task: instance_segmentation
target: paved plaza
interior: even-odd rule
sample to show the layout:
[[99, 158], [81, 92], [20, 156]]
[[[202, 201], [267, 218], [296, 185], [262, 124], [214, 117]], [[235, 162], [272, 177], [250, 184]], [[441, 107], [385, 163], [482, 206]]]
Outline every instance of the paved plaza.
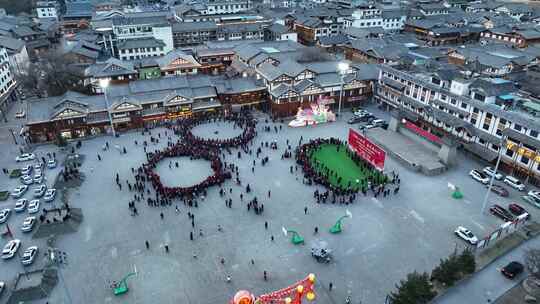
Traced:
[[[461, 154], [459, 165], [434, 178], [407, 170], [391, 157], [386, 160], [386, 172], [397, 171], [401, 179], [401, 191], [386, 198], [360, 195], [353, 205], [316, 204], [312, 193], [321, 187], [303, 185], [300, 169], [291, 174], [288, 169], [296, 164], [293, 159], [281, 159], [288, 139], [294, 150], [300, 138], [337, 137], [346, 140], [349, 126], [345, 122], [348, 114], [335, 123], [305, 128], [290, 128], [285, 124], [264, 123], [267, 116], [258, 113], [257, 135], [252, 146], [253, 151], [264, 142], [277, 141], [278, 150], [264, 148], [261, 157], [243, 154], [239, 160], [234, 149], [231, 154], [224, 152], [226, 161], [238, 165], [243, 186], [239, 188], [233, 180], [226, 181], [224, 185], [227, 195], [220, 198], [219, 187], [210, 188], [205, 199], [199, 199], [199, 208], [189, 208], [179, 203], [180, 213], [175, 211], [175, 203], [169, 207], [150, 207], [144, 202], [136, 202], [139, 216], [132, 216], [127, 204], [135, 193], [127, 191], [126, 182], [134, 183], [132, 168], [137, 168], [146, 160], [141, 142], [150, 138], [139, 131], [122, 134], [118, 138], [100, 137], [83, 141], [77, 152], [86, 156], [81, 169], [87, 177], [80, 188], [70, 190], [68, 199], [72, 206], [82, 208], [84, 219], [77, 233], [57, 237], [56, 246], [68, 254], [68, 264], [62, 270], [61, 280], [47, 301], [51, 303], [162, 303], [205, 304], [226, 303], [238, 289], [246, 289], [258, 295], [285, 287], [312, 273], [317, 274], [316, 303], [342, 303], [349, 293], [354, 303], [384, 303], [385, 297], [406, 274], [415, 270], [428, 271], [457, 247], [463, 249], [465, 244], [454, 236], [453, 231], [458, 225], [469, 227], [476, 235], [483, 236], [502, 223], [493, 216], [479, 214], [486, 188], [466, 175], [470, 169], [486, 166]], [[199, 181], [211, 173], [210, 165], [203, 160], [191, 161], [186, 157], [162, 160], [157, 169], [163, 182], [171, 186], [183, 186]], [[198, 125], [193, 131], [196, 136], [225, 138], [238, 135], [242, 131], [227, 123]], [[310, 253], [310, 244], [317, 240], [325, 240], [333, 251], [334, 261], [328, 264], [317, 263]], [[45, 239], [34, 240], [20, 232], [19, 226], [26, 214], [13, 214], [7, 223], [15, 227], [15, 236], [22, 239], [22, 248], [35, 245], [46, 249]], [[130, 291], [126, 294], [115, 298], [109, 285], [134, 270], [139, 274], [128, 281]], [[10, 281], [23, 267], [16, 259], [1, 262], [0, 280]], [[165, 133], [177, 140], [169, 129], [152, 129], [152, 136], [161, 138], [157, 144], [149, 144], [149, 151], [165, 148], [167, 140]], [[346, 219], [343, 233], [335, 235], [326, 232], [347, 209], [353, 214], [352, 219]], [[305, 245], [295, 246], [281, 232], [283, 226], [297, 231], [307, 240]], [[2, 149], [0, 165], [12, 169], [18, 148]], [[265, 207], [262, 216], [247, 210], [246, 203], [255, 196]], [[56, 150], [57, 157], [63, 156], [53, 144], [36, 147], [35, 153], [39, 157]], [[512, 201], [519, 201], [519, 193], [512, 191], [509, 199], [491, 195], [491, 201], [505, 205]], [[451, 199], [448, 182], [459, 186], [465, 196], [462, 200]], [[7, 189], [14, 189], [19, 181], [0, 174], [0, 184]], [[104, 142], [126, 148], [128, 154], [121, 154], [117, 149], [102, 151]], [[45, 171], [49, 187], [59, 169]], [[117, 172], [124, 187], [120, 191], [114, 180]], [[16, 200], [10, 199], [0, 205], [13, 208]], [[540, 211], [524, 205], [535, 217], [540, 216]], [[195, 229], [187, 215], [188, 211], [195, 214]], [[42, 267], [45, 261], [40, 258], [30, 269]], [[233, 198], [232, 209], [225, 206], [226, 198]], [[260, 158], [269, 156], [269, 162], [262, 167]], [[246, 194], [244, 188], [248, 182], [253, 192]], [[188, 238], [191, 230], [196, 235], [193, 242]], [[268, 281], [263, 280], [263, 270], [268, 272]], [[314, 227], [319, 227], [319, 235], [313, 235]], [[264, 126], [271, 126], [271, 132], [264, 132]], [[8, 299], [5, 295], [0, 298], [0, 304]], [[170, 247], [169, 254], [164, 249], [165, 243]], [[334, 287], [332, 291], [327, 290], [331, 281]], [[150, 249], [145, 249], [145, 241], [149, 241]], [[225, 282], [228, 275], [232, 278], [230, 283]], [[252, 173], [253, 159], [257, 165]], [[243, 203], [238, 196], [244, 192]]]

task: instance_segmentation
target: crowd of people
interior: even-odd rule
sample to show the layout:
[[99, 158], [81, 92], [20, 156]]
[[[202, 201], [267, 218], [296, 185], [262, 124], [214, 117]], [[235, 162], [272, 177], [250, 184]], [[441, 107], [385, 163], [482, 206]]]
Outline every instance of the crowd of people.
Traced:
[[[135, 177], [136, 181], [140, 181], [148, 180], [152, 185], [158, 194], [165, 198], [188, 197], [192, 197], [196, 196], [204, 191], [209, 187], [215, 185], [221, 185], [226, 179], [230, 179], [232, 175], [225, 168], [219, 156], [219, 152], [215, 149], [211, 147], [196, 145], [192, 145], [184, 143], [179, 143], [168, 147], [164, 150], [153, 153], [149, 160], [139, 168]], [[162, 183], [159, 175], [154, 170], [159, 162], [165, 158], [170, 157], [187, 157], [191, 159], [204, 159], [210, 162], [213, 173], [204, 180], [194, 185], [186, 187], [170, 187], [166, 186]]]
[[[361, 190], [366, 196], [368, 190], [372, 190], [377, 189], [381, 186], [386, 184], [389, 180], [386, 175], [377, 171], [353, 152], [347, 149], [345, 144], [342, 140], [335, 138], [326, 138], [328, 139], [317, 138], [297, 147], [295, 154], [297, 164], [300, 165], [304, 173], [304, 183], [307, 184], [317, 183], [325, 187], [334, 194], [340, 196], [347, 196], [347, 199], [341, 198], [339, 202], [355, 201], [348, 199]], [[339, 172], [335, 171], [323, 164], [314, 160], [313, 155], [322, 146], [328, 144], [335, 145], [338, 153], [340, 149], [346, 149], [347, 155], [351, 158], [364, 174], [365, 178], [354, 182], [348, 181], [345, 185]], [[336, 182], [331, 182], [332, 177]]]
[[[175, 133], [182, 136], [186, 142], [196, 146], [201, 146], [212, 147], [220, 149], [226, 149], [240, 147], [244, 150], [247, 150], [247, 145], [256, 135], [256, 121], [249, 113], [234, 113], [227, 116], [205, 116], [194, 118], [179, 120], [176, 126], [173, 126]], [[208, 123], [215, 123], [217, 122], [228, 122], [233, 123], [233, 127], [242, 129], [242, 133], [236, 137], [223, 139], [215, 138], [206, 138], [195, 136], [192, 132], [192, 128], [198, 125]]]

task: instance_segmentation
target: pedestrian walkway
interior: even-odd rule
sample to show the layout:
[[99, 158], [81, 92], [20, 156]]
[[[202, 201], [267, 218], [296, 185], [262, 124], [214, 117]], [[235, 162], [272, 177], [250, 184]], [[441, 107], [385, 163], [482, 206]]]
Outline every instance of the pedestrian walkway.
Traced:
[[[520, 277], [510, 280], [500, 274], [499, 269], [511, 261], [516, 261], [523, 262], [524, 258], [524, 253], [527, 248], [536, 248], [540, 247], [540, 237], [538, 236], [522, 244], [508, 253], [499, 258], [469, 279], [449, 290], [446, 294], [435, 301], [434, 304], [451, 304], [474, 303], [478, 304], [483, 303], [491, 303], [501, 296], [507, 291], [520, 282]], [[521, 274], [522, 277], [527, 274]]]

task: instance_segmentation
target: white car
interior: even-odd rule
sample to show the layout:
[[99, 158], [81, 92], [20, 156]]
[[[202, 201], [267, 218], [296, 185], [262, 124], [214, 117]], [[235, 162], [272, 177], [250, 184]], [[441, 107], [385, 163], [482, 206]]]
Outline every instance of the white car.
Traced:
[[36, 246], [31, 246], [25, 250], [21, 259], [22, 264], [25, 265], [30, 265], [34, 262], [35, 258], [37, 255], [38, 251], [38, 247]]
[[18, 156], [17, 156], [15, 160], [18, 162], [29, 161], [29, 160], [33, 160], [35, 159], [35, 155], [32, 153], [25, 153]]
[[40, 203], [39, 199], [34, 199], [36, 200], [31, 200], [28, 205], [27, 210], [29, 214], [33, 214], [39, 212], [40, 207]]
[[23, 212], [26, 208], [28, 201], [27, 199], [23, 198], [18, 200], [17, 201], [14, 209], [15, 211], [16, 212]]
[[43, 166], [43, 163], [38, 161], [38, 162], [33, 165], [35, 166], [33, 166], [35, 170], [42, 170]]
[[18, 111], [20, 112], [16, 112], [15, 117], [16, 118], [24, 118], [26, 115], [25, 111]]
[[44, 201], [49, 202], [53, 201], [55, 199], [56, 193], [56, 189], [52, 188], [53, 189], [48, 189], [45, 193], [44, 197]]
[[526, 187], [523, 183], [516, 178], [512, 176], [506, 176], [503, 182], [516, 189], [519, 191], [524, 191]]
[[530, 190], [528, 193], [528, 195], [540, 201], [540, 191]]
[[364, 110], [360, 109], [352, 113], [356, 116], [361, 116], [359, 117], [365, 116], [370, 114], [370, 113]]
[[50, 159], [47, 163], [47, 167], [50, 169], [52, 169], [56, 167], [57, 165], [57, 163], [55, 159]]
[[472, 245], [475, 245], [478, 241], [477, 237], [469, 230], [464, 227], [460, 226], [458, 226], [455, 231], [454, 231], [457, 236], [466, 241]]
[[30, 175], [31, 171], [32, 173], [33, 167], [30, 165], [28, 165], [24, 167], [21, 170], [21, 175]]
[[1, 296], [5, 288], [5, 282], [1, 281], [0, 282], [0, 296]]
[[41, 185], [38, 187], [34, 188], [33, 195], [35, 198], [39, 198], [43, 196], [47, 190], [47, 189], [46, 185]]
[[483, 170], [483, 172], [487, 175], [491, 177], [493, 176], [496, 178], [494, 179], [500, 180], [504, 177], [503, 176], [502, 174], [497, 172], [491, 167], [485, 167]]
[[22, 196], [28, 189], [28, 186], [26, 185], [22, 185], [17, 187], [16, 187], [12, 193], [11, 191], [11, 195], [15, 198], [18, 198]]
[[4, 247], [2, 253], [2, 259], [9, 259], [13, 257], [18, 250], [20, 246], [21, 242], [19, 239], [12, 239], [14, 240], [10, 240]]
[[21, 183], [23, 183], [25, 185], [32, 185], [30, 184], [34, 183], [34, 178], [31, 177], [33, 176], [27, 175], [23, 175], [25, 176], [21, 176], [20, 181], [21, 179]]
[[11, 213], [11, 210], [6, 208], [0, 211], [0, 224], [5, 223], [9, 217]]
[[31, 232], [34, 226], [36, 221], [36, 217], [32, 216], [30, 216], [25, 219], [21, 227], [21, 231], [26, 232]]
[[41, 184], [43, 182], [44, 178], [43, 174], [39, 173], [41, 174], [36, 174], [33, 179], [34, 183], [39, 184]]
[[485, 174], [475, 169], [474, 169], [470, 171], [469, 174], [472, 178], [484, 184], [488, 184], [489, 182], [489, 177]]

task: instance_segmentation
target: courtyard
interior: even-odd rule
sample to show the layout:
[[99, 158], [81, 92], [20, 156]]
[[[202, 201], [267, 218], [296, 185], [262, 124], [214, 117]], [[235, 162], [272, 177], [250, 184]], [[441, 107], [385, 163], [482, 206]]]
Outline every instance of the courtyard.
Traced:
[[[206, 197], [200, 198], [198, 208], [190, 208], [176, 202], [166, 207], [150, 207], [144, 202], [136, 202], [139, 216], [132, 216], [128, 206], [134, 193], [127, 190], [126, 181], [134, 183], [132, 168], [138, 168], [146, 159], [141, 143], [150, 137], [139, 132], [122, 133], [119, 138], [99, 137], [83, 141], [78, 153], [85, 156], [81, 169], [87, 178], [79, 188], [68, 190], [70, 206], [82, 208], [85, 217], [78, 232], [58, 237], [55, 246], [66, 252], [68, 263], [63, 269], [60, 282], [49, 298], [38, 303], [189, 303], [197, 304], [226, 303], [238, 289], [246, 289], [257, 295], [280, 289], [302, 279], [309, 273], [317, 274], [315, 303], [342, 303], [349, 294], [355, 303], [384, 303], [385, 297], [406, 274], [413, 271], [428, 271], [456, 248], [462, 249], [466, 244], [455, 237], [452, 231], [459, 225], [467, 227], [482, 238], [503, 222], [489, 214], [480, 214], [485, 187], [466, 175], [470, 169], [486, 166], [461, 154], [459, 164], [443, 174], [435, 177], [429, 177], [407, 170], [391, 158], [387, 158], [385, 172], [398, 172], [402, 181], [399, 193], [385, 198], [359, 195], [353, 205], [316, 204], [312, 192], [323, 187], [303, 185], [301, 168], [290, 173], [290, 167], [295, 165], [294, 159], [281, 159], [288, 140], [294, 151], [302, 136], [304, 143], [311, 138], [337, 137], [346, 140], [349, 126], [345, 123], [348, 114], [335, 123], [303, 128], [288, 128], [286, 124], [265, 122], [268, 116], [258, 113], [257, 135], [249, 148], [255, 150], [266, 142], [277, 142], [278, 150], [263, 148], [260, 158], [244, 153], [238, 159], [236, 149], [223, 153], [225, 162], [238, 165], [242, 186], [237, 186], [233, 179], [224, 182], [225, 197], [219, 196], [219, 186], [209, 188]], [[202, 160], [190, 161], [188, 157], [162, 160], [156, 169], [169, 186], [186, 186], [203, 179], [211, 172], [209, 163]], [[193, 131], [194, 135], [209, 138], [226, 138], [238, 135], [241, 131], [226, 123], [198, 125]], [[46, 249], [45, 239], [33, 240], [17, 228], [27, 214], [12, 214], [8, 222], [13, 228], [15, 237], [22, 239], [21, 249], [33, 245]], [[328, 264], [317, 263], [310, 255], [311, 242], [324, 240], [333, 251], [334, 260]], [[8, 281], [24, 267], [15, 259], [1, 262], [0, 280]], [[149, 143], [148, 151], [165, 148], [169, 135], [174, 142], [179, 138], [164, 128], [151, 129], [153, 138], [160, 134], [159, 143]], [[117, 297], [112, 294], [111, 283], [134, 271], [138, 274], [128, 280], [129, 293]], [[354, 216], [345, 220], [343, 233], [336, 235], [328, 233], [328, 229], [345, 213], [347, 208]], [[290, 243], [290, 237], [282, 234], [282, 227], [297, 231], [306, 239], [306, 244], [297, 246]], [[254, 197], [265, 205], [263, 215], [257, 215], [247, 210], [246, 203]], [[511, 201], [521, 202], [518, 192], [511, 190], [508, 199], [492, 195], [490, 201], [506, 206]], [[2, 155], [0, 165], [13, 169], [17, 149], [11, 149]], [[34, 152], [38, 158], [55, 150], [59, 159], [65, 155], [52, 145], [37, 146]], [[465, 197], [460, 200], [451, 199], [448, 183], [459, 186]], [[20, 183], [1, 174], [0, 183], [10, 191]], [[101, 150], [106, 141], [112, 146], [125, 147], [128, 153], [124, 154], [117, 149]], [[56, 168], [45, 172], [49, 187], [58, 172]], [[0, 202], [0, 208], [13, 208], [15, 200]], [[523, 204], [535, 219], [540, 213], [529, 205]], [[41, 257], [28, 269], [37, 269], [45, 264]], [[195, 228], [191, 224], [187, 212], [195, 214]], [[116, 173], [124, 187], [120, 191], [115, 182]], [[227, 208], [224, 201], [230, 197], [233, 201], [232, 208]], [[260, 165], [263, 157], [270, 158], [265, 166]], [[244, 193], [247, 182], [253, 191]], [[0, 299], [0, 304], [8, 300], [5, 293]], [[268, 281], [263, 280], [263, 271], [268, 272]], [[189, 237], [191, 231], [196, 236], [192, 242]], [[332, 291], [327, 290], [331, 281], [334, 287]], [[316, 236], [313, 232], [315, 227], [320, 229]], [[270, 125], [270, 133], [263, 129]], [[253, 161], [257, 164], [252, 173]]]

